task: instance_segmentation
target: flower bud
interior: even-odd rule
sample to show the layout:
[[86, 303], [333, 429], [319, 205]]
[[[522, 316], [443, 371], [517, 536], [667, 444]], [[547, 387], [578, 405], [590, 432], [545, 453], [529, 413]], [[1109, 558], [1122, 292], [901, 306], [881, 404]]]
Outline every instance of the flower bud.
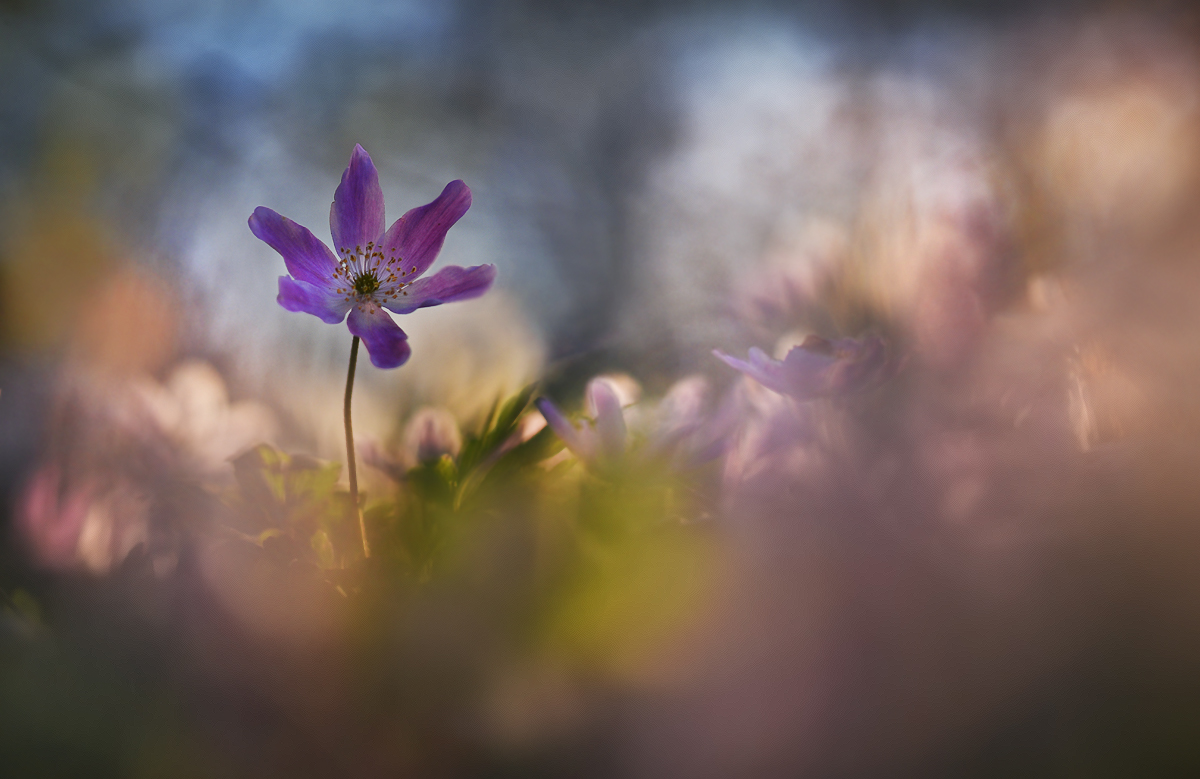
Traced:
[[462, 443], [461, 435], [456, 418], [446, 409], [438, 407], [426, 407], [417, 411], [406, 426], [403, 438], [403, 451], [409, 462], [418, 463], [439, 459], [443, 455], [458, 456]]

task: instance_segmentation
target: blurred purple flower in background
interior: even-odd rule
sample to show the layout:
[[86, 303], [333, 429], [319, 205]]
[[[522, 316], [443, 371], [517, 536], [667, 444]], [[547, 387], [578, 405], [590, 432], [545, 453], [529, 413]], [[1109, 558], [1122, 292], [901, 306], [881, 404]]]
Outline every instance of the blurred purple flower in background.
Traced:
[[773, 391], [802, 401], [831, 396], [851, 394], [876, 386], [893, 374], [897, 366], [883, 340], [875, 335], [863, 339], [843, 338], [832, 341], [810, 334], [801, 345], [791, 349], [782, 361], [772, 359], [759, 348], [751, 348], [748, 363], [714, 349], [714, 354], [730, 366], [746, 374]]
[[426, 407], [417, 411], [406, 425], [402, 439], [402, 453], [406, 461], [411, 465], [438, 460], [443, 456], [457, 457], [462, 447], [462, 438], [457, 419], [446, 408]]
[[440, 407], [423, 407], [415, 412], [406, 424], [400, 439], [398, 451], [392, 452], [376, 440], [369, 440], [362, 446], [362, 454], [366, 463], [395, 481], [403, 482], [409, 470], [424, 463], [436, 462], [444, 456], [456, 459], [462, 448], [463, 442], [458, 420], [448, 409]]
[[585, 462], [591, 464], [619, 458], [625, 453], [627, 430], [618, 389], [611, 380], [599, 376], [590, 381], [585, 392], [585, 402], [592, 419], [577, 427], [547, 398], [539, 398], [535, 404], [550, 426], [571, 452]]
[[289, 311], [309, 313], [332, 325], [346, 319], [350, 332], [364, 341], [373, 364], [379, 368], [395, 368], [405, 363], [411, 354], [406, 335], [383, 309], [404, 315], [420, 308], [481, 296], [492, 286], [496, 267], [490, 264], [470, 267], [447, 266], [429, 278], [417, 280], [434, 262], [449, 230], [471, 206], [471, 191], [461, 179], [449, 183], [435, 201], [409, 211], [386, 230], [383, 196], [374, 164], [362, 146], [357, 144], [331, 204], [330, 224], [336, 255], [306, 228], [266, 207], [257, 207], [248, 222], [252, 232], [282, 255], [291, 276], [280, 276], [278, 302]]
[[592, 378], [585, 391], [586, 418], [578, 427], [547, 398], [538, 398], [536, 405], [550, 427], [572, 453], [589, 465], [600, 465], [630, 454], [637, 463], [653, 458], [663, 458], [677, 468], [695, 467], [719, 457], [738, 422], [741, 400], [732, 394], [712, 409], [708, 408], [709, 385], [701, 376], [689, 376], [675, 383], [655, 405], [639, 404], [640, 386], [626, 376], [608, 375]]

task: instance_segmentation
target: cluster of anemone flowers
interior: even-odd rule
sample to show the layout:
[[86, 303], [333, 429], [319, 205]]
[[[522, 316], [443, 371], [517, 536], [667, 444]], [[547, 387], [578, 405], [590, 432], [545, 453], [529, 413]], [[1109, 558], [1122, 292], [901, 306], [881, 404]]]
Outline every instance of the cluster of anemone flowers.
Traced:
[[[309, 230], [267, 207], [259, 206], [249, 218], [250, 231], [281, 254], [289, 275], [279, 277], [278, 303], [288, 311], [310, 314], [329, 324], [346, 323], [353, 338], [344, 401], [344, 418], [350, 498], [359, 522], [364, 554], [370, 556], [370, 542], [359, 502], [351, 403], [359, 342], [365, 343], [372, 365], [382, 369], [398, 368], [406, 363], [412, 352], [407, 335], [387, 313], [410, 314], [421, 308], [477, 298], [490, 289], [496, 277], [495, 265], [446, 266], [428, 277], [423, 276], [436, 260], [450, 228], [464, 216], [472, 203], [472, 192], [462, 180], [451, 181], [433, 202], [411, 209], [385, 229], [384, 201], [377, 170], [366, 150], [357, 144], [330, 206], [332, 250]], [[714, 349], [715, 356], [778, 395], [800, 402], [851, 395], [886, 381], [899, 365], [881, 337], [827, 339], [812, 334], [778, 361], [754, 347], [744, 361]], [[538, 398], [535, 404], [548, 426], [575, 457], [594, 468], [624, 458], [630, 446], [621, 395], [609, 380], [600, 377], [590, 382], [586, 394], [587, 415], [577, 421], [569, 418], [547, 397]], [[672, 420], [650, 435], [649, 452], [661, 451], [665, 440], [678, 450], [683, 439], [710, 457], [720, 453], [723, 437], [733, 432], [729, 412], [701, 423], [699, 406], [694, 403], [686, 410], [687, 421]]]
[[[1011, 570], [1048, 559], [1048, 538], [1090, 532], [1071, 513], [1090, 517], [1096, 473], [1139, 496], [1114, 443], [1138, 430], [1148, 386], [1074, 329], [1093, 321], [1045, 278], [1001, 316], [1000, 273], [1012, 261], [1000, 215], [989, 199], [944, 203], [933, 211], [935, 241], [904, 261], [922, 266], [906, 303], [902, 294], [884, 300], [865, 316], [835, 313], [835, 287], [862, 295], [843, 308], [856, 312], [868, 297], [850, 275], [827, 287], [802, 277], [773, 279], [734, 315], [728, 343], [702, 343], [694, 374], [651, 377], [556, 367], [473, 417], [396, 392], [398, 425], [392, 436], [374, 426], [357, 444], [351, 413], [360, 346], [379, 371], [410, 371], [412, 351], [423, 349], [392, 317], [470, 299], [492, 290], [498, 271], [493, 264], [434, 267], [449, 233], [473, 205], [470, 187], [452, 180], [432, 202], [407, 211], [389, 225], [372, 157], [356, 145], [330, 205], [330, 243], [264, 205], [249, 217], [250, 231], [281, 255], [287, 274], [278, 278], [277, 304], [334, 326], [345, 323], [351, 339], [342, 408], [345, 460], [327, 460], [265, 442], [280, 440], [267, 405], [231, 400], [214, 367], [195, 359], [174, 368], [161, 384], [149, 377], [102, 391], [80, 378], [62, 414], [74, 427], [35, 466], [14, 509], [31, 561], [38, 568], [93, 575], [88, 585], [123, 587], [132, 581], [151, 594], [129, 608], [154, 613], [154, 597], [174, 597], [197, 653], [177, 676], [202, 689], [224, 678], [226, 657], [252, 689], [252, 713], [229, 715], [265, 739], [276, 721], [312, 723], [346, 751], [345, 774], [409, 764], [388, 751], [398, 729], [431, 766], [454, 766], [462, 744], [504, 763], [494, 731], [528, 734], [533, 750], [592, 727], [611, 690], [639, 689], [636, 697], [686, 676], [687, 693], [632, 740], [686, 739], [725, 727], [724, 705], [749, 707], [756, 720], [788, 723], [768, 751], [788, 755], [805, 724], [840, 721], [837, 699], [861, 694], [866, 679], [895, 701], [847, 730], [881, 734], [907, 726], [913, 702], [941, 686], [947, 636], [968, 635], [977, 654], [949, 671], [965, 690], [1007, 663], [1043, 632], [1064, 643], [1081, 639], [1041, 615], [1075, 606], [1052, 595], [1048, 612], [1026, 575]], [[26, 593], [3, 592], [5, 614], [37, 638], [39, 605]], [[1020, 669], [982, 688], [980, 709], [1000, 707], [1005, 684], [1038, 684], [1038, 669]], [[932, 733], [957, 715], [958, 700], [948, 695], [921, 724]], [[703, 768], [706, 752], [675, 744], [681, 765]], [[758, 731], [735, 740], [749, 766], [761, 745]], [[169, 619], [145, 629], [171, 647], [178, 625]], [[303, 755], [310, 746], [303, 731], [280, 749]], [[878, 674], [876, 650], [899, 670]], [[461, 721], [490, 723], [462, 736]]]

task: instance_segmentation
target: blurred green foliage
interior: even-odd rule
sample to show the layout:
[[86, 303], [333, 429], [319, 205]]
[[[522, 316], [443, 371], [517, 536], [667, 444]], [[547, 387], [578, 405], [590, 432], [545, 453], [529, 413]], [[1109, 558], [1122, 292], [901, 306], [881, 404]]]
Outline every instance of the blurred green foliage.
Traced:
[[[247, 760], [223, 744], [222, 718], [238, 724], [248, 753], [270, 748], [293, 775], [354, 771], [360, 754], [415, 775], [506, 764], [525, 752], [493, 752], [495, 733], [519, 733], [529, 749], [569, 736], [575, 727], [538, 703], [547, 688], [570, 700], [637, 681], [655, 668], [710, 595], [715, 546], [688, 499], [701, 475], [681, 473], [632, 449], [628, 458], [594, 470], [575, 460], [548, 427], [529, 435], [534, 386], [495, 404], [479, 426], [462, 432], [462, 449], [397, 470], [392, 490], [362, 496], [373, 557], [365, 560], [348, 492], [338, 484], [342, 466], [261, 444], [232, 460], [233, 483], [221, 490], [216, 533], [196, 529], [197, 553], [183, 550], [177, 570], [157, 574], [138, 552], [106, 577], [71, 580], [48, 608], [22, 590], [3, 597], [0, 681], [3, 753], [28, 776], [228, 776]], [[345, 764], [306, 766], [301, 759], [315, 740]]]
[[[485, 587], [515, 600], [504, 607], [515, 619], [502, 630], [527, 651], [554, 653], [589, 669], [626, 670], [686, 620], [701, 599], [712, 556], [706, 531], [690, 523], [690, 505], [678, 497], [696, 488], [688, 483], [698, 475], [678, 472], [664, 460], [642, 457], [635, 447], [624, 459], [588, 469], [567, 454], [549, 426], [522, 441], [520, 430], [537, 388], [531, 385], [506, 400], [496, 402], [478, 429], [465, 431], [461, 451], [416, 463], [398, 478], [393, 494], [365, 496], [365, 515], [373, 556], [364, 561], [346, 492], [336, 486], [341, 466], [259, 445], [232, 462], [237, 483], [225, 498], [236, 520], [231, 532], [282, 565], [307, 564], [321, 569], [331, 586], [366, 599], [388, 597], [389, 586], [455, 588], [454, 581], [478, 577], [480, 570], [494, 572]], [[505, 555], [524, 561], [515, 567]]]
[[349, 520], [349, 498], [346, 492], [336, 488], [342, 465], [338, 463], [325, 463], [303, 455], [290, 455], [262, 443], [232, 461], [237, 486], [227, 496], [227, 501], [240, 521], [233, 530], [283, 561], [302, 560], [326, 569], [344, 567], [353, 552], [357, 529]]

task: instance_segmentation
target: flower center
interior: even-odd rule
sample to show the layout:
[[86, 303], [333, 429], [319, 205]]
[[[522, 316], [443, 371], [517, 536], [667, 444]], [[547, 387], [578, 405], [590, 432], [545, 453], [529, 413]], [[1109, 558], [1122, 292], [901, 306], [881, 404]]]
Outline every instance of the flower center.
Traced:
[[365, 248], [356, 245], [353, 249], [344, 246], [339, 249], [340, 258], [331, 275], [331, 281], [345, 286], [335, 286], [337, 293], [344, 296], [347, 302], [356, 297], [360, 304], [369, 301], [381, 305], [387, 301], [408, 295], [406, 288], [413, 282], [401, 280], [407, 277], [414, 278], [417, 274], [416, 268], [401, 269], [402, 259], [399, 255], [385, 257], [382, 246], [369, 241]]
[[373, 270], [366, 270], [360, 274], [354, 279], [353, 286], [356, 294], [361, 296], [368, 295], [376, 291], [380, 287], [380, 283]]

